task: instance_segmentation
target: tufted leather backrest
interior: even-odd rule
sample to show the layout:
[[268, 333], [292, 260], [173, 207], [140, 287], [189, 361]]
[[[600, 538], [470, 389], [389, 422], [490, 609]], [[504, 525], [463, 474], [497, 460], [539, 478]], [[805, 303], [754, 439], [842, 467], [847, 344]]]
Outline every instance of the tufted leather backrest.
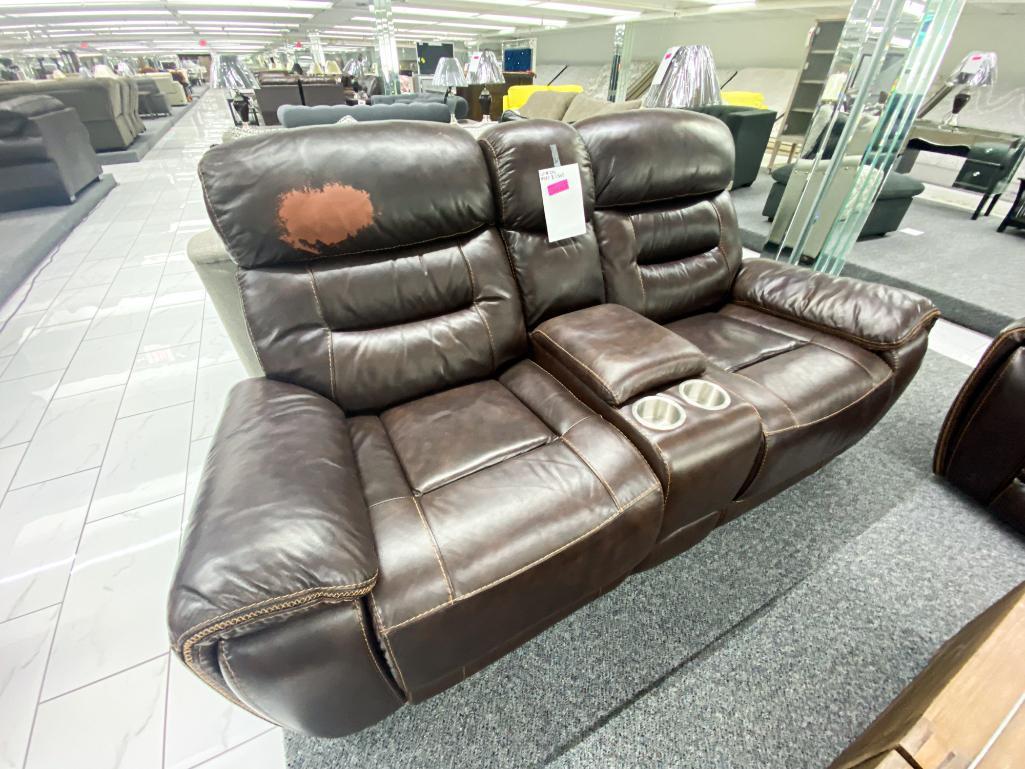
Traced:
[[608, 302], [624, 305], [654, 320], [665, 323], [700, 311], [719, 303], [730, 289], [740, 264], [742, 252], [735, 213], [728, 192], [734, 165], [734, 147], [728, 128], [716, 118], [686, 110], [640, 110], [589, 118], [575, 124], [590, 157], [595, 193], [594, 227], [598, 242]]
[[487, 168], [473, 138], [461, 128], [441, 124], [390, 122], [274, 132], [221, 145], [207, 152], [199, 167], [209, 214], [238, 270], [244, 314], [263, 369], [270, 378], [299, 384], [333, 399], [348, 412], [367, 412], [486, 376], [525, 349], [526, 337], [516, 288], [495, 223]]
[[[605, 298], [597, 240], [590, 220], [594, 210], [594, 193], [590, 159], [579, 135], [570, 125], [556, 121], [533, 119], [501, 124], [483, 134], [479, 139], [491, 176], [499, 224], [523, 299], [526, 322], [530, 328], [553, 316], [601, 303]], [[549, 243], [543, 209], [539, 171], [553, 166], [553, 145], [562, 165], [579, 163], [584, 199], [584, 212], [588, 223], [585, 235]]]

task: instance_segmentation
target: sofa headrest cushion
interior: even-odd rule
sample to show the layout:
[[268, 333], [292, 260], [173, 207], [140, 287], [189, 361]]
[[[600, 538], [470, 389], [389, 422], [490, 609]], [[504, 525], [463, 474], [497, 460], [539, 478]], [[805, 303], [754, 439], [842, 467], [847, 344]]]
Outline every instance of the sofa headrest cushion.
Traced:
[[554, 145], [561, 165], [579, 164], [584, 200], [584, 216], [589, 219], [594, 209], [594, 193], [590, 159], [579, 134], [570, 125], [554, 120], [532, 119], [498, 124], [481, 135], [479, 140], [499, 202], [498, 209], [499, 224], [502, 228], [529, 231], [545, 231], [546, 227], [542, 204], [539, 170], [554, 167], [552, 145]]
[[409, 246], [468, 233], [494, 223], [493, 204], [485, 161], [470, 134], [459, 127], [433, 123], [398, 121], [341, 126], [318, 126], [295, 131], [271, 131], [214, 147], [201, 158], [199, 172], [209, 214], [231, 257], [242, 267], [262, 267], [306, 262], [323, 257], [354, 256]]
[[40, 94], [19, 96], [0, 102], [0, 137], [5, 138], [20, 135], [30, 118], [41, 115], [65, 109], [64, 103], [50, 96]]
[[597, 208], [637, 205], [689, 196], [717, 193], [726, 189], [732, 180], [734, 165], [734, 147], [732, 137], [724, 123], [714, 117], [687, 110], [645, 109], [593, 117], [573, 124], [583, 139], [591, 158]]
[[337, 123], [342, 116], [350, 116], [360, 122], [401, 119], [449, 123], [451, 118], [448, 108], [442, 103], [404, 103], [361, 105], [327, 105], [307, 106], [290, 104], [278, 106], [277, 117], [282, 126], [289, 128]]

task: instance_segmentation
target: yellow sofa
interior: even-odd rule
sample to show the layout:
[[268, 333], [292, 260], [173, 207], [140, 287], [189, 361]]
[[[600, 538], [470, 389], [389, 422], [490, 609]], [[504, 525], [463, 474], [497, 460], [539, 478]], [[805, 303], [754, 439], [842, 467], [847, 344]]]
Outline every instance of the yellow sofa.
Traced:
[[583, 87], [579, 85], [565, 85], [547, 86], [525, 85], [515, 85], [509, 87], [507, 94], [503, 98], [503, 111], [510, 110], [515, 110], [523, 106], [532, 94], [539, 91], [553, 91], [575, 93], [583, 92]]

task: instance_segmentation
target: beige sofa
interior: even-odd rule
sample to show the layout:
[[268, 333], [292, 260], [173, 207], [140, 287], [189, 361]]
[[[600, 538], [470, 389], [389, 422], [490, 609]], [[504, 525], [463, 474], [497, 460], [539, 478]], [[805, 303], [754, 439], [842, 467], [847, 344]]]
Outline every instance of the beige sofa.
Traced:
[[187, 105], [188, 101], [185, 91], [181, 84], [174, 80], [169, 73], [147, 73], [142, 76], [153, 79], [157, 84], [160, 91], [167, 99], [169, 105], [173, 107]]
[[626, 111], [640, 108], [641, 100], [621, 102], [611, 102], [581, 93], [546, 91], [539, 91], [532, 94], [519, 109], [506, 111], [502, 117], [503, 121], [540, 118], [559, 120], [563, 122], [572, 123], [597, 115]]

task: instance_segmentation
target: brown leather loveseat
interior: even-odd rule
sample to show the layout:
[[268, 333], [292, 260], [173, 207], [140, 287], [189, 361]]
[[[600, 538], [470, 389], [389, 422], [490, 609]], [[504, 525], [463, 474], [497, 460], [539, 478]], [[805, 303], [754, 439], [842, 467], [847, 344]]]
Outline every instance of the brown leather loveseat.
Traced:
[[[168, 605], [172, 646], [194, 672], [225, 696], [277, 723], [320, 736], [347, 734], [452, 686], [626, 578], [631, 572], [680, 551], [715, 526], [806, 475], [852, 444], [884, 413], [918, 368], [935, 311], [925, 299], [894, 290], [761, 261], [742, 264], [728, 187], [733, 155], [729, 132], [713, 118], [689, 112], [644, 112], [585, 120], [576, 127], [545, 121], [503, 125], [486, 132], [479, 147], [461, 127], [403, 122], [318, 127], [256, 136], [211, 149], [199, 169], [212, 221], [235, 263], [245, 319], [266, 378], [245, 380], [233, 390], [210, 450]], [[579, 162], [589, 225], [584, 237], [547, 243], [537, 170], [550, 166], [554, 143], [564, 163]], [[671, 430], [647, 429], [634, 419], [634, 405], [654, 396], [662, 409], [680, 408], [686, 419]], [[728, 402], [681, 398], [685, 379], [729, 396]]]

